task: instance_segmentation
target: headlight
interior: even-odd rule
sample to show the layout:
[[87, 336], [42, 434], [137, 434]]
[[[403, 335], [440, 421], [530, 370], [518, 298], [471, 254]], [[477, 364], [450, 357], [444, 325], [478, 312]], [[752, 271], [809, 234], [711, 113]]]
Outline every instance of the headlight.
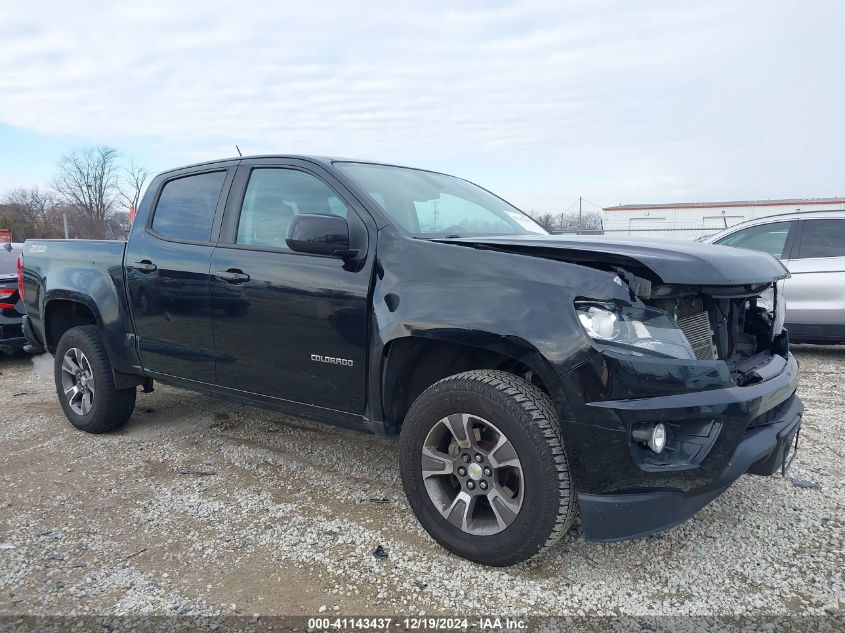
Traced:
[[773, 294], [774, 298], [774, 315], [772, 335], [772, 340], [782, 333], [785, 320], [786, 306], [786, 301], [782, 294], [783, 282], [779, 280]]
[[781, 334], [785, 319], [786, 303], [782, 293], [783, 289], [783, 281], [780, 280], [773, 286], [761, 293], [757, 298], [757, 305], [768, 311], [772, 316], [773, 321], [772, 336], [772, 340]]
[[695, 360], [696, 356], [684, 334], [666, 314], [658, 310], [644, 307], [619, 307], [612, 305], [583, 302], [577, 302], [576, 307], [580, 323], [588, 335], [599, 344], [607, 344], [621, 352], [642, 355], [643, 351], [674, 358]]
[[770, 312], [774, 312], [774, 305], [775, 301], [774, 288], [770, 287], [764, 291], [757, 296], [757, 305], [764, 308]]

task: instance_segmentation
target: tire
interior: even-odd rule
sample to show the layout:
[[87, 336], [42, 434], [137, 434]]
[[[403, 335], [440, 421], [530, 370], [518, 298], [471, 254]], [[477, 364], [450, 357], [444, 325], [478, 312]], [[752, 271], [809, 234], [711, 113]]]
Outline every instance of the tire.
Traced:
[[[570, 528], [576, 511], [575, 497], [558, 421], [550, 398], [542, 391], [519, 377], [502, 371], [475, 370], [445, 378], [424, 391], [411, 406], [402, 428], [400, 440], [400, 462], [403, 487], [418, 520], [434, 539], [451, 552], [475, 562], [493, 566], [507, 566], [529, 559], [557, 542]], [[454, 501], [452, 494], [477, 496], [474, 502]], [[455, 427], [471, 428], [472, 438], [467, 445], [467, 431], [452, 432]], [[477, 460], [481, 471], [472, 464]]]
[[[78, 326], [66, 331], [57, 345], [54, 364], [54, 378], [59, 401], [67, 418], [77, 428], [88, 433], [103, 433], [111, 431], [125, 424], [131, 416], [136, 398], [136, 388], [119, 390], [115, 388], [111, 366], [97, 326]], [[62, 365], [72, 369], [74, 365], [83, 373], [65, 370]], [[86, 391], [90, 391], [91, 398], [86, 401]], [[65, 359], [69, 353], [71, 358], [67, 365]], [[76, 388], [76, 392], [68, 392], [69, 387]]]

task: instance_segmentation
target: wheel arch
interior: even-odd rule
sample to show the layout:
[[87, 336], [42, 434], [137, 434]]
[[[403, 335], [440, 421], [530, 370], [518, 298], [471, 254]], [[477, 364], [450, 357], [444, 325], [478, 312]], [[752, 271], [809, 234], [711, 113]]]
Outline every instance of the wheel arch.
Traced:
[[134, 341], [129, 341], [124, 331], [106, 322], [96, 301], [90, 296], [82, 293], [59, 290], [53, 290], [45, 295], [43, 314], [44, 346], [50, 354], [55, 354], [58, 344], [65, 332], [74, 327], [89, 325], [95, 325], [100, 332], [109, 361], [112, 366], [113, 377], [118, 388], [127, 388], [142, 384], [147, 379], [139, 372], [140, 364], [133, 366], [131, 357], [127, 357], [127, 348], [134, 352]]
[[380, 383], [381, 403], [385, 427], [392, 432], [398, 431], [409, 408], [420, 394], [441, 379], [466, 371], [481, 369], [497, 369], [522, 377], [551, 396], [557, 377], [552, 368], [531, 344], [521, 339], [474, 332], [469, 336], [473, 341], [467, 341], [468, 332], [458, 331], [460, 340], [455, 340], [455, 336], [405, 336], [389, 341], [383, 348], [381, 359]]
[[50, 354], [55, 354], [58, 343], [65, 332], [73, 327], [87, 325], [95, 325], [102, 329], [102, 320], [95, 302], [89, 297], [75, 293], [71, 296], [61, 293], [53, 293], [45, 299], [44, 311], [44, 327], [45, 345]]

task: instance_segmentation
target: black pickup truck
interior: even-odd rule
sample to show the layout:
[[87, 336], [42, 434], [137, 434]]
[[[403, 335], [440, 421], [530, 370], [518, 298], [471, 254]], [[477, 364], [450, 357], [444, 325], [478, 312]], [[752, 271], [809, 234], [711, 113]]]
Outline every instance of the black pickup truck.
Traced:
[[587, 540], [616, 540], [651, 534], [685, 521], [743, 474], [771, 475], [786, 468], [794, 455], [803, 407], [795, 394], [799, 368], [790, 352], [776, 282], [789, 274], [774, 257], [751, 251], [696, 243], [636, 242], [550, 236], [528, 216], [486, 190], [461, 179], [429, 171], [365, 162], [296, 156], [263, 156], [198, 164], [157, 175], [144, 197], [128, 241], [28, 241], [24, 248], [21, 292], [28, 314], [23, 323], [29, 351], [55, 354], [55, 382], [60, 403], [73, 426], [94, 433], [112, 430], [130, 419], [139, 387], [148, 392], [155, 381], [400, 438], [399, 469], [410, 504], [425, 529], [448, 550], [490, 565], [510, 565], [540, 552], [566, 532], [579, 508]]

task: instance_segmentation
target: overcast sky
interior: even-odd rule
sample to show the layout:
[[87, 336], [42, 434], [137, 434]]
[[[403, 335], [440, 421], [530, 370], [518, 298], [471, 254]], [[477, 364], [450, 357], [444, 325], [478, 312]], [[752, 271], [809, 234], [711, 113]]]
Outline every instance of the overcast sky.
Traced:
[[190, 162], [234, 155], [236, 142], [246, 154], [295, 152], [368, 158], [452, 172], [490, 188], [525, 209], [561, 211], [580, 195], [602, 206], [627, 203], [845, 195], [843, 152], [845, 137], [845, 1], [576, 2], [287, 2], [88, 2], [4, 1], [0, 13], [0, 190], [47, 183], [62, 152], [91, 144], [108, 144], [156, 171]]

